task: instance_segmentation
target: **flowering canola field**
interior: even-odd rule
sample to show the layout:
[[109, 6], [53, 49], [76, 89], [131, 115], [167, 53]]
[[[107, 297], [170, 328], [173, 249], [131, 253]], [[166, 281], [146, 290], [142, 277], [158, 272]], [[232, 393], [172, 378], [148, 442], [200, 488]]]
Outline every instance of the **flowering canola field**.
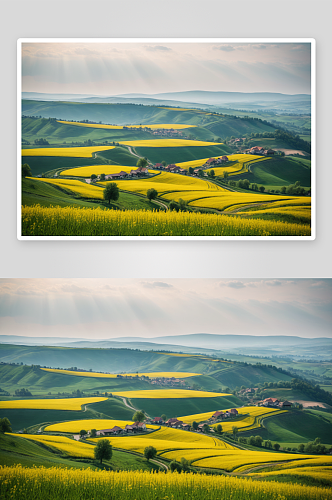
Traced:
[[22, 235], [27, 236], [175, 236], [295, 236], [311, 236], [310, 226], [293, 223], [264, 220], [243, 219], [214, 214], [205, 214], [185, 212], [158, 212], [139, 210], [107, 210], [70, 207], [43, 207], [39, 205], [22, 207]]
[[22, 400], [4, 401], [0, 401], [0, 409], [32, 409], [55, 410], [67, 410], [80, 411], [82, 405], [90, 404], [98, 402], [107, 400], [109, 398], [101, 397], [82, 397], [83, 398], [49, 399], [36, 399]]
[[196, 127], [196, 125], [179, 124], [155, 124], [133, 125], [124, 126], [116, 125], [98, 124], [84, 123], [65, 121], [61, 120], [57, 120], [58, 123], [79, 126], [94, 128], [109, 129], [123, 129], [124, 127], [129, 128], [133, 128], [135, 129], [140, 128], [161, 129], [184, 129], [189, 128]]
[[22, 156], [30, 156], [57, 157], [55, 156], [67, 157], [88, 158], [92, 157], [94, 152], [109, 150], [115, 148], [115, 146], [88, 146], [86, 147], [79, 147], [57, 148], [44, 148], [26, 149], [22, 149]]
[[189, 473], [181, 474], [166, 472], [128, 471], [110, 472], [105, 470], [95, 471], [88, 469], [68, 469], [36, 467], [32, 468], [23, 468], [20, 464], [12, 467], [0, 467], [1, 485], [0, 493], [3, 499], [20, 500], [61, 500], [65, 499], [76, 500], [85, 500], [89, 499], [102, 500], [113, 498], [117, 500], [224, 500], [264, 500], [272, 498], [276, 500], [327, 500], [331, 498], [331, 492], [325, 488], [314, 486], [305, 486], [297, 484], [276, 484], [272, 482], [262, 482], [233, 477], [196, 474]]
[[185, 139], [176, 139], [173, 138], [169, 139], [161, 139], [143, 140], [123, 141], [119, 141], [119, 144], [127, 145], [133, 147], [163, 147], [161, 148], [168, 147], [181, 147], [204, 146], [215, 146], [224, 143], [208, 142]]
[[[211, 182], [197, 178], [184, 176], [167, 172], [163, 172], [149, 179], [129, 180], [121, 180], [117, 181], [117, 184], [120, 189], [146, 195], [147, 191], [152, 188], [156, 189], [159, 196], [164, 196], [164, 193], [170, 192], [173, 193], [177, 191], [189, 191], [195, 193], [195, 191], [205, 191], [205, 196], [213, 192], [221, 193], [225, 191], [223, 188]], [[100, 182], [99, 184], [104, 185], [110, 181]]]
[[119, 165], [107, 165], [103, 165], [83, 166], [84, 167], [71, 168], [60, 172], [60, 176], [70, 176], [88, 178], [93, 174], [97, 175], [103, 174], [107, 175], [117, 173], [121, 171], [128, 173], [132, 170], [136, 170], [136, 167], [125, 166]]
[[113, 395], [124, 396], [122, 397], [137, 399], [143, 398], [154, 399], [158, 399], [199, 398], [219, 397], [224, 396], [228, 396], [231, 394], [221, 393], [217, 393], [204, 391], [200, 391], [180, 389], [158, 389], [156, 390], [149, 390], [127, 391], [112, 392]]
[[[227, 163], [222, 166], [218, 166], [210, 165], [212, 166], [206, 169], [209, 170], [213, 169], [216, 175], [222, 175], [223, 171], [226, 171], [231, 174], [236, 173], [242, 173], [248, 170], [244, 170], [244, 164], [267, 159], [266, 157], [258, 155], [244, 154], [232, 154], [227, 156], [229, 162], [236, 162], [232, 164]], [[177, 162], [176, 165], [184, 169], [197, 168], [204, 165], [209, 158], [200, 159], [183, 162]], [[210, 157], [216, 159], [220, 156]]]
[[[85, 458], [94, 458], [94, 447], [88, 444], [83, 443], [63, 436], [56, 436], [34, 435], [24, 434], [23, 436], [20, 434], [10, 434], [12, 435], [37, 442], [38, 442], [62, 452], [67, 455], [74, 457]], [[81, 427], [78, 432], [83, 428]]]
[[[231, 431], [233, 426], [237, 426], [241, 430], [249, 430], [260, 426], [260, 417], [265, 417], [268, 415], [283, 413], [286, 411], [270, 408], [251, 406], [246, 406], [248, 407], [237, 408], [239, 416], [243, 415], [245, 417], [243, 419], [234, 421], [233, 419], [229, 421], [225, 420], [217, 423], [221, 423], [224, 432]], [[180, 417], [178, 418], [186, 423], [192, 424], [195, 421], [199, 423], [208, 420], [216, 412], [214, 411], [208, 412]], [[224, 412], [228, 410], [222, 410]]]
[[[195, 376], [202, 375], [197, 373], [179, 372], [145, 372], [143, 373], [122, 373], [121, 376], [124, 377], [129, 376], [134, 377], [139, 376], [137, 377], [145, 376], [151, 378], [157, 378], [161, 377], [170, 378], [172, 377], [181, 379]], [[41, 370], [49, 372], [58, 373], [69, 375], [80, 376], [84, 377], [111, 378], [117, 378], [118, 374], [111, 374], [94, 372], [76, 371], [58, 369], [42, 368]]]
[[[233, 450], [233, 446], [225, 442], [203, 434], [174, 429], [165, 427], [150, 434], [135, 436], [131, 435], [125, 436], [106, 437], [114, 447], [130, 451], [134, 451], [143, 454], [144, 450], [147, 446], [154, 446], [159, 454], [163, 454], [171, 450], [175, 450], [182, 456], [186, 457], [188, 451], [200, 449], [201, 457], [207, 453], [212, 454], [217, 450]], [[94, 438], [89, 441], [96, 442], [101, 438]]]
[[[107, 419], [85, 419], [81, 420], [68, 421], [49, 425], [43, 429], [47, 432], [79, 433], [83, 429], [89, 431], [92, 429], [100, 430], [113, 428], [114, 426], [118, 426], [124, 429], [126, 425], [130, 425], [134, 422], [130, 421]], [[147, 425], [147, 428], [154, 429], [158, 429], [158, 426], [151, 425]]]
[[303, 477], [310, 477], [314, 479], [318, 479], [328, 481], [332, 483], [332, 466], [323, 466], [319, 467], [301, 467], [287, 468], [280, 470], [274, 470], [267, 472], [263, 472], [251, 473], [247, 476], [253, 477], [274, 478], [278, 479], [278, 476], [282, 476], [287, 475]]
[[50, 178], [32, 178], [40, 182], [44, 182], [59, 187], [72, 194], [77, 195], [84, 198], [97, 199], [103, 200], [103, 188], [88, 184], [79, 180], [68, 179]]

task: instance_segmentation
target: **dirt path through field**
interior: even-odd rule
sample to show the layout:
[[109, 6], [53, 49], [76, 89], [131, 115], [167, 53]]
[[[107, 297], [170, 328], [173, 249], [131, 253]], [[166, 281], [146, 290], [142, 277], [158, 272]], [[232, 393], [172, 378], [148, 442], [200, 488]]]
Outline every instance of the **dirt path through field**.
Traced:
[[135, 411], [137, 411], [137, 409], [130, 405], [125, 397], [117, 396], [122, 399], [125, 405], [126, 406], [131, 409]]

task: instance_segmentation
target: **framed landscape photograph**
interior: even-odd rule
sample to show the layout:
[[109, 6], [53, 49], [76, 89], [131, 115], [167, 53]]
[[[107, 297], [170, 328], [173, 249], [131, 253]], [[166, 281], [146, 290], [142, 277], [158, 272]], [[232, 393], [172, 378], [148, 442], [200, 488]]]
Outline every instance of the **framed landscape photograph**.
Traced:
[[18, 139], [18, 202], [17, 235], [20, 240], [35, 239], [271, 239], [314, 240], [315, 233], [315, 39], [63, 39], [18, 39], [17, 133]]

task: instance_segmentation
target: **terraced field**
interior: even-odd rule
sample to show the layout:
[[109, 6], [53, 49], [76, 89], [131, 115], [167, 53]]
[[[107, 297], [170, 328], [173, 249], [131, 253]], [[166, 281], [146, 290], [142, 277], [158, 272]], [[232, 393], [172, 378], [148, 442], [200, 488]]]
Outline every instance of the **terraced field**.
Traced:
[[[197, 373], [183, 372], [148, 372], [140, 373], [122, 373], [121, 377], [131, 376], [129, 377], [139, 377], [143, 376], [151, 378], [163, 378], [161, 377], [170, 378], [172, 377], [177, 378], [182, 378], [180, 379], [201, 375]], [[56, 369], [41, 368], [41, 370], [50, 372], [84, 377], [105, 378], [118, 378], [118, 374], [112, 374], [93, 372], [85, 372]]]
[[69, 176], [76, 177], [89, 178], [93, 174], [97, 175], [103, 174], [107, 175], [115, 173], [119, 173], [121, 171], [128, 172], [128, 173], [132, 170], [136, 170], [136, 167], [127, 166], [119, 165], [107, 165], [103, 165], [83, 166], [84, 167], [73, 168], [61, 171], [60, 174], [62, 176]]

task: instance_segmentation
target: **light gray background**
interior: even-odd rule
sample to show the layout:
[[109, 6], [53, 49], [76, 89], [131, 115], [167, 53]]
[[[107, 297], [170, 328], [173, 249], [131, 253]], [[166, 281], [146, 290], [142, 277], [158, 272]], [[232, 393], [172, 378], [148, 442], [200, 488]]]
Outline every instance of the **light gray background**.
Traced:
[[[244, 0], [217, 1], [213, 0], [115, 0], [56, 0], [2, 0], [1, 55], [1, 181], [0, 200], [1, 244], [0, 277], [219, 277], [332, 277], [331, 212], [332, 171], [331, 96], [331, 22], [332, 2], [328, 0]], [[259, 37], [313, 37], [317, 43], [317, 236], [315, 241], [134, 241], [86, 241], [17, 241], [16, 233], [16, 40], [23, 37]]]

